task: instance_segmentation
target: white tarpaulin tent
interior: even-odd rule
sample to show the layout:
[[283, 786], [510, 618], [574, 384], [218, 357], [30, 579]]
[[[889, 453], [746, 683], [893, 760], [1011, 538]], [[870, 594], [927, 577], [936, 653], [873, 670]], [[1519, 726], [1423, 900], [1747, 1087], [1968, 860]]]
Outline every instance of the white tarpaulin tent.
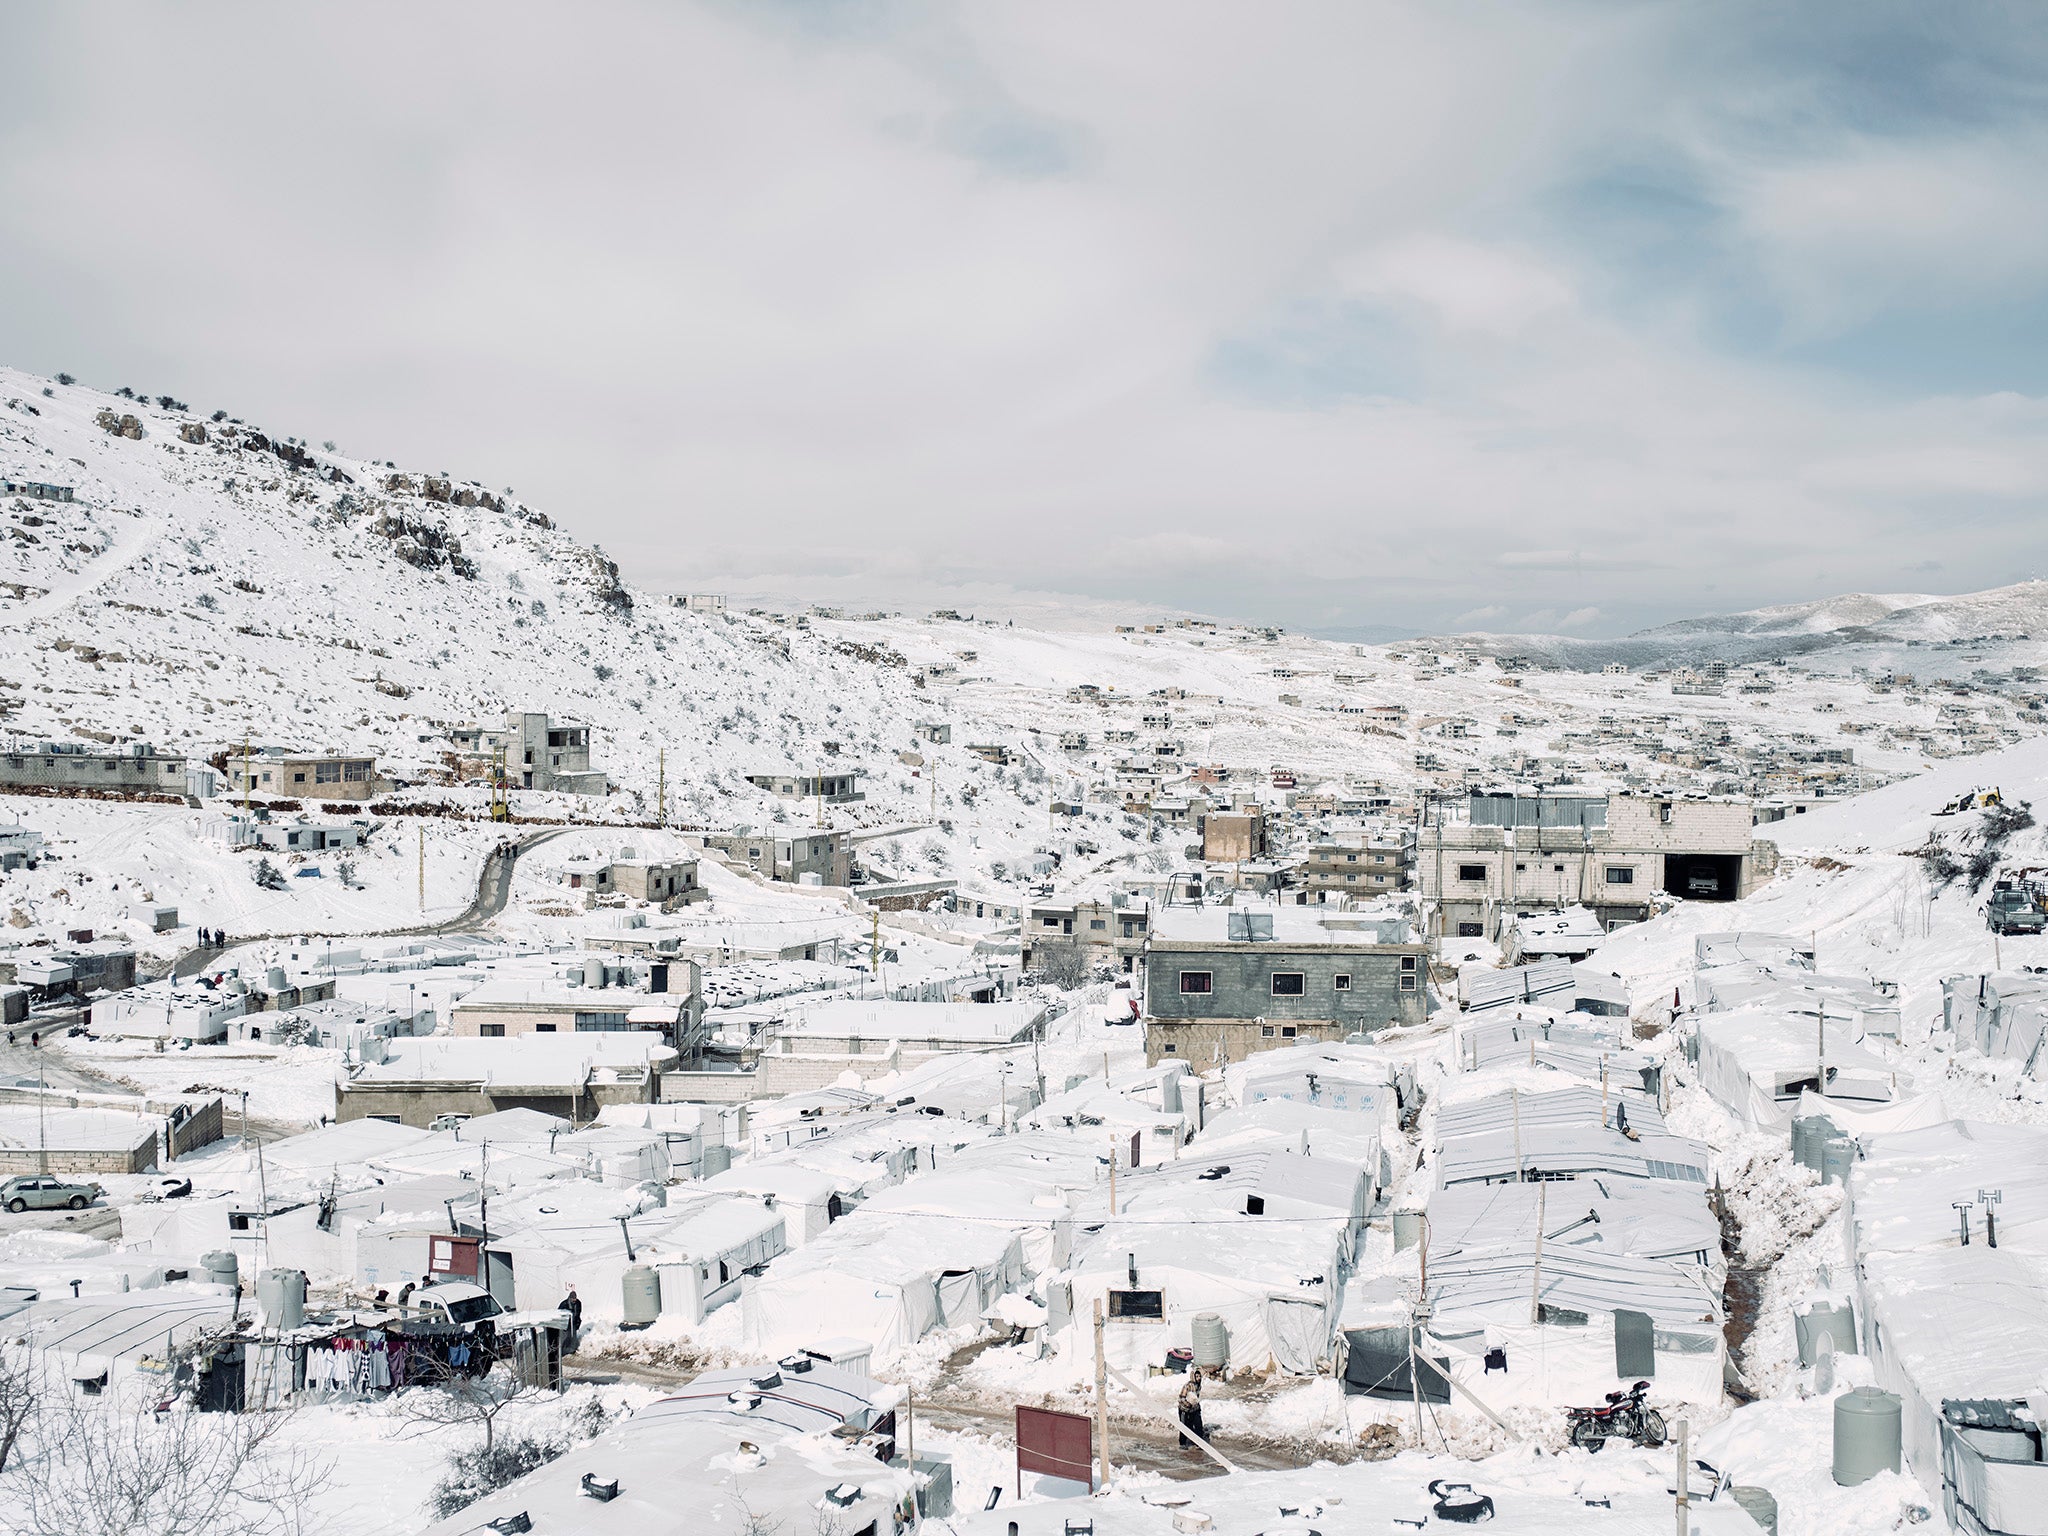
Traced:
[[999, 1296], [1022, 1285], [1026, 1277], [1021, 1243], [1009, 1226], [955, 1218], [862, 1210], [835, 1224], [828, 1233], [777, 1262], [757, 1284], [743, 1291], [742, 1312], [746, 1346], [772, 1359], [799, 1348], [826, 1329], [871, 1343], [875, 1367], [888, 1364], [934, 1328], [978, 1324], [982, 1310]]
[[[1793, 1013], [1774, 1006], [1756, 1006], [1698, 1017], [1695, 1037], [1699, 1080], [1716, 1101], [1748, 1126], [1768, 1130], [1787, 1130], [1802, 1089], [1817, 1084], [1821, 1053], [1821, 1020], [1813, 1013]], [[1876, 1105], [1894, 1101], [1911, 1083], [1898, 1075], [1895, 1065], [1859, 1044], [1855, 1026], [1832, 1016], [1825, 1022], [1826, 1098]]]
[[1100, 1298], [1106, 1310], [1105, 1351], [1112, 1363], [1140, 1380], [1145, 1367], [1163, 1362], [1169, 1349], [1192, 1347], [1192, 1320], [1205, 1312], [1218, 1314], [1229, 1334], [1231, 1368], [1265, 1369], [1269, 1361], [1290, 1374], [1311, 1375], [1334, 1353], [1342, 1257], [1338, 1233], [1329, 1222], [1251, 1218], [1216, 1213], [1170, 1222], [1135, 1218], [1110, 1221], [1079, 1245], [1070, 1275], [1072, 1324], [1063, 1334], [1060, 1349], [1076, 1378], [1092, 1368], [1092, 1305]]
[[[1946, 1498], [1951, 1521], [1961, 1530], [2041, 1536], [2048, 1532], [2048, 1464], [2040, 1460], [2041, 1413], [2048, 1408], [2048, 1128], [1952, 1121], [1933, 1127], [1869, 1136], [1847, 1180], [1847, 1226], [1858, 1279], [1859, 1325], [1878, 1382], [1904, 1401], [1904, 1447], [1911, 1468], [1930, 1492]], [[2021, 1417], [2034, 1425], [2034, 1435], [1959, 1425], [1943, 1411], [1959, 1402]], [[1997, 1248], [1988, 1241], [1985, 1192], [1996, 1193]], [[1964, 1220], [1973, 1227], [1973, 1242], [1962, 1244]]]

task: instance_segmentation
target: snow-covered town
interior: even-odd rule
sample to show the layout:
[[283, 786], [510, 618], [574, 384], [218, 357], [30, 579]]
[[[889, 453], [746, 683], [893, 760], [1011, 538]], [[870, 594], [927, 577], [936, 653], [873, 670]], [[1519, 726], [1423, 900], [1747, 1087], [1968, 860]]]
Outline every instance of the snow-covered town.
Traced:
[[[2036, 580], [2048, 457], [2009, 323], [2048, 282], [2026, 231], [1981, 313], [1930, 273], [1941, 223], [1972, 265], [2011, 150], [1956, 168], [1880, 157], [1883, 135], [1948, 151], [2038, 85], [2034, 45], [1975, 13], [1932, 27], [1862, 11], [1629, 18], [1517, 4], [1480, 29], [1429, 7], [1188, 7], [1158, 25], [953, 7], [613, 8], [495, 38], [509, 11], [347, 18], [0, 16], [28, 90], [1, 112], [0, 373], [0, 1536], [697, 1536], [1356, 1536], [1490, 1522], [1538, 1536], [2048, 1536], [2048, 825], [2048, 580]], [[1781, 335], [1672, 251], [1711, 243], [1681, 193], [1733, 220], [1718, 259], [1772, 272]], [[1976, 367], [1922, 357], [1934, 290]], [[1400, 142], [1413, 174], [1333, 146]], [[1416, 143], [1395, 103], [1448, 100]]]

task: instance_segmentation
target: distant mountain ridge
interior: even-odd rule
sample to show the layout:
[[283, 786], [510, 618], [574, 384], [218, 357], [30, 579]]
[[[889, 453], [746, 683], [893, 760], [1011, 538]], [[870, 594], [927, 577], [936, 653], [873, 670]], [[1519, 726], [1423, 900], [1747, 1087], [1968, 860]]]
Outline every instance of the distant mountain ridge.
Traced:
[[1633, 667], [1692, 664], [1714, 660], [1743, 663], [1858, 645], [1944, 644], [1957, 641], [2025, 641], [2048, 638], [2048, 581], [2032, 580], [2007, 586], [1957, 595], [1847, 593], [1800, 603], [1680, 620], [1615, 639], [1586, 639], [1544, 634], [1432, 636], [1433, 643], [1477, 644], [1492, 655], [1519, 653], [1553, 665], [1588, 671], [1616, 661]]

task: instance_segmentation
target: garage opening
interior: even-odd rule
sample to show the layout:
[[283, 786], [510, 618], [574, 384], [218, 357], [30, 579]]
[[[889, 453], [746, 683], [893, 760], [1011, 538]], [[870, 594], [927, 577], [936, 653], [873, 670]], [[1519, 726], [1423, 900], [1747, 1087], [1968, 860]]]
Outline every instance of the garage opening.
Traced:
[[1671, 894], [1690, 900], [1735, 901], [1739, 896], [1742, 856], [1738, 854], [1666, 854], [1664, 889]]

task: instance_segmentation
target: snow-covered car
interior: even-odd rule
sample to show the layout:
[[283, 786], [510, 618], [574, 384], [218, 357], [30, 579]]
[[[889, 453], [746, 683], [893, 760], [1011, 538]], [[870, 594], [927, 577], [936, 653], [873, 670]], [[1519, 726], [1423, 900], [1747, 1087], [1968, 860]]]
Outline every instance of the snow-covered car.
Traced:
[[96, 1201], [102, 1193], [100, 1185], [72, 1183], [49, 1175], [23, 1175], [10, 1178], [0, 1185], [0, 1207], [16, 1214], [29, 1210], [63, 1209], [83, 1210]]

